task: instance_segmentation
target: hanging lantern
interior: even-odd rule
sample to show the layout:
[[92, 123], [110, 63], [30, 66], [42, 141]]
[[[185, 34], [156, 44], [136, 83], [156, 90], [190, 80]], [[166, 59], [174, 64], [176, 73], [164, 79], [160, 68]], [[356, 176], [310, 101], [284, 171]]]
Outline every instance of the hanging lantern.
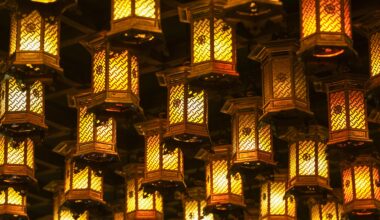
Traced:
[[293, 196], [285, 197], [285, 193], [287, 188], [287, 182], [286, 175], [280, 174], [275, 174], [273, 181], [268, 181], [261, 185], [261, 192], [260, 215], [260, 219], [263, 220], [277, 219], [282, 220], [294, 220], [296, 213], [296, 202]]
[[330, 191], [332, 190], [329, 185], [329, 170], [326, 149], [327, 146], [325, 142], [326, 132], [325, 128], [318, 126], [310, 126], [308, 132], [302, 132], [295, 129], [289, 129], [289, 130], [285, 137], [289, 144], [289, 168], [288, 187], [287, 191], [295, 194], [299, 193], [320, 192]]
[[327, 83], [328, 111], [329, 113], [329, 140], [328, 144], [331, 145], [337, 144], [339, 146], [344, 146], [348, 144], [353, 143], [360, 145], [366, 142], [370, 142], [368, 127], [364, 86], [362, 82], [353, 80], [342, 80], [334, 82]]
[[222, 112], [232, 115], [232, 128], [233, 150], [232, 155], [234, 164], [247, 167], [250, 164], [259, 164], [263, 163], [265, 164], [274, 165], [271, 128], [269, 124], [258, 121], [262, 113], [262, 101], [261, 97], [246, 97], [244, 98], [232, 99], [227, 101], [222, 108]]
[[27, 203], [26, 202], [26, 196], [24, 192], [22, 191], [16, 190], [15, 188], [11, 187], [5, 187], [7, 188], [2, 188], [0, 191], [0, 218], [2, 218], [6, 216], [12, 216], [17, 217], [20, 219], [28, 219], [26, 207]]
[[137, 130], [140, 135], [144, 135], [145, 139], [145, 165], [144, 178], [143, 183], [151, 186], [162, 187], [185, 187], [184, 178], [183, 154], [181, 150], [177, 148], [169, 152], [168, 150], [162, 142], [163, 135], [166, 130], [166, 119], [155, 119], [142, 123], [136, 124], [135, 126]]
[[0, 174], [2, 181], [8, 182], [18, 182], [16, 183], [25, 182], [29, 182], [33, 183], [37, 181], [34, 177], [34, 145], [32, 140], [28, 138], [21, 140], [15, 140], [4, 136], [0, 136]]
[[311, 217], [311, 220], [334, 220], [342, 220], [343, 218], [343, 208], [341, 204], [335, 201], [328, 201], [324, 204], [316, 202], [315, 203], [311, 205], [311, 209], [310, 213]]
[[122, 212], [115, 212], [114, 215], [114, 220], [124, 220], [125, 219], [124, 214], [124, 212], [120, 211]]
[[108, 118], [107, 120], [101, 121], [97, 119], [94, 113], [88, 112], [86, 107], [79, 107], [77, 115], [78, 115], [78, 127], [77, 144], [77, 148], [74, 156], [84, 158], [91, 161], [110, 161], [118, 159], [118, 155], [116, 147], [116, 121], [112, 118]]
[[3, 80], [1, 84], [0, 111], [1, 128], [7, 132], [13, 133], [26, 132], [30, 132], [36, 130], [41, 130], [46, 129], [44, 111], [44, 87], [40, 81], [36, 81], [31, 85], [26, 85], [21, 83], [14, 78], [8, 78], [10, 79]]
[[125, 176], [125, 192], [126, 200], [125, 207], [126, 219], [143, 220], [149, 219], [154, 220], [152, 219], [158, 220], [163, 219], [163, 199], [158, 191], [151, 194], [145, 194], [142, 188], [142, 183], [144, 175], [144, 164], [130, 164], [125, 166], [123, 175]]
[[[200, 79], [205, 82], [210, 81], [214, 83], [218, 80], [222, 82], [230, 78], [237, 78], [239, 74], [236, 71], [236, 44], [235, 29], [224, 20], [223, 11], [223, 3], [219, 3], [212, 1], [199, 1], [194, 7], [190, 7], [190, 11], [180, 12], [180, 21], [192, 24], [191, 25], [191, 71], [189, 75], [189, 79]], [[185, 19], [182, 14], [187, 14]]]
[[213, 148], [214, 154], [210, 156], [209, 160], [206, 163], [206, 198], [207, 204], [206, 209], [215, 209], [223, 211], [224, 210], [236, 208], [241, 208], [245, 207], [243, 192], [243, 186], [242, 179], [239, 173], [233, 174], [229, 172], [231, 167], [230, 152], [231, 145], [222, 145], [220, 146], [216, 146]]
[[252, 59], [261, 62], [263, 81], [263, 118], [267, 117], [271, 115], [277, 116], [282, 114], [288, 117], [291, 112], [298, 117], [302, 114], [311, 115], [310, 108], [307, 83], [303, 68], [303, 64], [299, 61], [296, 55], [297, 46], [293, 41], [287, 40], [282, 41], [274, 41], [264, 46], [258, 47], [251, 52], [250, 57]]
[[158, 73], [157, 76], [161, 86], [167, 86], [168, 92], [168, 106], [167, 104], [168, 120], [167, 130], [165, 137], [184, 142], [200, 142], [208, 139], [208, 100], [206, 91], [202, 89], [193, 87], [187, 82], [188, 68], [182, 66], [177, 68], [170, 69], [164, 72]]
[[187, 189], [187, 195], [183, 200], [184, 220], [213, 220], [214, 218], [213, 214], [207, 214], [203, 211], [206, 206], [206, 202], [205, 197], [206, 199], [205, 191], [204, 187], [195, 187]]
[[89, 107], [112, 112], [126, 112], [124, 111], [138, 112], [142, 111], [139, 105], [139, 69], [137, 57], [132, 54], [132, 52], [126, 49], [119, 49], [111, 46], [110, 42], [102, 38], [88, 43], [89, 50], [92, 55], [92, 99]]
[[160, 4], [160, 0], [111, 0], [111, 7], [112, 8], [111, 15], [111, 29], [108, 35], [124, 34], [127, 38], [131, 38], [137, 40], [152, 40], [156, 34], [162, 34], [161, 25]]
[[354, 162], [347, 162], [343, 169], [342, 174], [342, 184], [344, 199], [343, 206], [345, 214], [351, 214], [360, 216], [363, 215], [369, 215], [380, 211], [380, 207], [379, 168], [379, 161], [376, 159], [368, 155], [362, 155], [358, 156]]
[[300, 52], [305, 56], [313, 56], [319, 58], [325, 58], [334, 57], [349, 52], [353, 53], [352, 40], [350, 6], [350, 0], [301, 0], [300, 6], [301, 12], [301, 45]]

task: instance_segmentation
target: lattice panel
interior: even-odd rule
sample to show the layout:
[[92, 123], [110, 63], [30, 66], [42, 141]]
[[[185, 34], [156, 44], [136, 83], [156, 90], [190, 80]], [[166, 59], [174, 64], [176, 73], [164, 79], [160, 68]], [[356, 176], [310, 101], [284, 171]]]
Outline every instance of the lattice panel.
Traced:
[[205, 123], [204, 122], [205, 108], [205, 93], [202, 89], [202, 91], [194, 91], [189, 88], [188, 100], [187, 107], [187, 118], [188, 122], [199, 124]]
[[27, 97], [27, 92], [22, 90], [15, 79], [14, 78], [10, 78], [8, 82], [8, 111], [14, 112], [19, 111], [26, 111]]
[[7, 83], [5, 82], [8, 82], [4, 80], [1, 82], [0, 95], [0, 117], [1, 117], [5, 114], [6, 108], [6, 102], [7, 96], [6, 87]]
[[108, 86], [109, 90], [123, 91], [127, 91], [129, 88], [129, 79], [128, 74], [130, 73], [129, 66], [129, 51], [125, 50], [121, 52], [110, 52], [109, 67], [109, 73], [108, 80], [109, 84]]
[[25, 146], [24, 142], [20, 142], [16, 143], [13, 143], [16, 145], [12, 146], [12, 144], [8, 144], [7, 153], [7, 164], [16, 164], [21, 165], [25, 164], [24, 157], [25, 159]]
[[288, 208], [287, 211], [289, 216], [295, 217], [296, 209], [296, 202], [294, 197], [293, 196], [289, 196], [287, 199], [287, 204]]
[[259, 150], [267, 152], [271, 152], [272, 150], [272, 144], [271, 133], [271, 129], [269, 124], [265, 124], [262, 126], [260, 126], [259, 131]]
[[349, 94], [349, 102], [350, 106], [349, 111], [350, 123], [350, 127], [356, 129], [366, 129], [366, 120], [365, 103], [364, 92], [362, 91], [350, 91]]
[[166, 170], [180, 171], [179, 168], [179, 161], [181, 160], [179, 157], [180, 153], [178, 148], [173, 151], [169, 153], [163, 153], [162, 161], [163, 163], [163, 169]]
[[[379, 170], [377, 168], [373, 167], [372, 170], [373, 181], [374, 179], [375, 181], [380, 179], [379, 172]], [[380, 188], [378, 187], [374, 187], [374, 196], [376, 200], [380, 200]]]
[[271, 70], [269, 65], [264, 65], [263, 68], [263, 74], [262, 72], [263, 82], [262, 84], [263, 88], [263, 95], [264, 103], [262, 104], [266, 105], [270, 100], [272, 96], [272, 93], [273, 83], [271, 83]]
[[205, 168], [205, 172], [206, 184], [206, 197], [209, 197], [211, 194], [211, 163], [209, 164], [207, 164]]
[[111, 118], [107, 120], [103, 126], [103, 124], [99, 126], [96, 127], [96, 137], [98, 142], [99, 142], [111, 144], [114, 142], [113, 136], [114, 138], [114, 134], [116, 131], [116, 129], [114, 129], [114, 120]]
[[44, 110], [44, 91], [43, 84], [39, 81], [35, 81], [31, 87], [30, 90], [30, 111], [37, 114], [43, 114]]
[[68, 192], [66, 191], [70, 190], [71, 184], [71, 166], [66, 163], [65, 177], [65, 181], [64, 192]]
[[4, 136], [0, 136], [0, 165], [3, 165], [5, 161], [5, 138]]
[[27, 147], [27, 166], [33, 169], [34, 167], [34, 145], [32, 140], [31, 139], [27, 139], [26, 141]]
[[205, 200], [202, 200], [201, 203], [201, 213], [199, 214], [203, 215], [203, 219], [200, 220], [214, 220], [214, 218], [213, 214], [204, 215], [204, 212], [203, 211], [207, 204]]
[[193, 63], [198, 63], [206, 61], [210, 61], [211, 57], [211, 49], [210, 28], [210, 19], [205, 18], [207, 19], [198, 20], [193, 22], [193, 53]]
[[322, 216], [321, 220], [340, 220], [340, 216], [339, 216], [337, 211], [337, 207], [336, 203], [332, 202], [328, 202], [324, 205], [321, 205], [322, 211]]
[[316, 31], [316, 6], [315, 0], [303, 0], [301, 1], [302, 15], [302, 37], [306, 37], [310, 35], [315, 33]]
[[319, 22], [321, 32], [342, 32], [342, 28], [341, 5], [341, 1], [339, 0], [320, 0], [320, 24]]
[[55, 56], [56, 55], [58, 55], [58, 44], [59, 38], [58, 23], [59, 22], [55, 21], [52, 22], [45, 19], [45, 24], [44, 43], [44, 50], [45, 52]]
[[7, 200], [8, 199], [7, 203], [9, 204], [16, 205], [23, 205], [23, 196], [18, 192], [11, 187], [9, 187], [8, 190], [8, 196]]
[[132, 11], [131, 0], [113, 0], [113, 20], [118, 20], [130, 16]]
[[155, 195], [155, 206], [156, 210], [162, 213], [163, 211], [163, 199], [160, 193], [158, 192], [156, 192]]
[[102, 182], [102, 178], [101, 176], [97, 176], [95, 172], [96, 171], [91, 170], [91, 189], [98, 192], [102, 192], [102, 188], [103, 184]]
[[268, 214], [268, 202], [269, 198], [268, 183], [263, 183], [261, 187], [260, 208], [260, 216], [264, 216]]
[[329, 94], [330, 117], [330, 127], [331, 131], [335, 131], [345, 129], [347, 128], [346, 116], [345, 99], [345, 95], [344, 91], [339, 91], [341, 92], [333, 92]]
[[6, 192], [4, 191], [0, 191], [0, 205], [4, 205], [6, 201]]
[[344, 202], [347, 203], [353, 200], [353, 184], [352, 180], [351, 169], [344, 169], [342, 175], [342, 185], [344, 198]]
[[126, 209], [127, 213], [130, 212], [135, 211], [136, 209], [136, 198], [135, 196], [137, 195], [136, 188], [136, 184], [135, 186], [136, 180], [134, 179], [132, 179], [127, 181], [127, 185], [125, 193], [126, 197]]
[[34, 11], [27, 15], [23, 18], [21, 20], [21, 25], [20, 46], [20, 50], [23, 51], [39, 51], [41, 48], [41, 30], [42, 18], [38, 11], [34, 10]]
[[212, 180], [212, 184], [213, 194], [217, 194], [228, 193], [228, 183], [227, 174], [228, 170], [227, 161], [223, 160], [215, 160], [217, 161], [212, 161], [212, 173], [213, 177]]
[[371, 191], [372, 187], [371, 176], [370, 170], [368, 166], [355, 166], [354, 168], [355, 182], [355, 187], [356, 199], [370, 199], [372, 198]]
[[291, 144], [289, 148], [289, 175], [290, 179], [295, 177], [296, 175], [297, 167], [297, 163], [296, 146], [297, 148], [296, 144]]
[[92, 113], [88, 113], [86, 108], [85, 107], [81, 107], [83, 108], [80, 108], [78, 113], [79, 115], [79, 133], [78, 135], [79, 139], [79, 143], [83, 143], [90, 142], [94, 140], [94, 125], [95, 115]]
[[344, 2], [344, 6], [343, 4], [344, 10], [344, 24], [345, 32], [351, 39], [352, 37], [351, 20], [350, 0], [343, 0]]
[[195, 200], [185, 201], [185, 208], [184, 210], [185, 220], [199, 220], [198, 202], [198, 201]]
[[219, 61], [232, 62], [233, 60], [233, 37], [232, 28], [226, 23], [221, 19], [218, 19], [214, 18], [214, 59]]
[[72, 188], [75, 189], [86, 189], [89, 187], [88, 183], [89, 179], [89, 167], [85, 167], [85, 168], [76, 173], [77, 172], [73, 172], [73, 177]]
[[93, 55], [93, 68], [92, 72], [93, 78], [93, 87], [94, 93], [97, 93], [105, 91], [105, 87], [106, 87], [105, 83], [106, 79], [106, 51], [107, 50], [103, 49], [98, 51]]
[[315, 152], [315, 142], [310, 140], [306, 140], [308, 141], [301, 141], [299, 142], [298, 155], [299, 175], [315, 175], [316, 173], [316, 166], [315, 161], [316, 157]]
[[153, 205], [153, 195], [151, 194], [144, 198], [144, 191], [142, 189], [140, 190], [142, 179], [142, 178], [139, 179], [138, 190], [139, 188], [138, 195], [138, 210], [152, 210], [154, 208]]
[[13, 14], [12, 14], [11, 18], [10, 35], [10, 39], [9, 54], [11, 55], [15, 53], [16, 52], [17, 38], [17, 20], [15, 16], [17, 15]]
[[[64, 209], [60, 211], [60, 219], [58, 220], [75, 220], [73, 216], [72, 215], [71, 211], [66, 209]], [[76, 220], [85, 220], [89, 219], [88, 215], [89, 215], [87, 211], [85, 212], [79, 216]]]
[[378, 33], [372, 34], [370, 38], [370, 63], [371, 73], [371, 77], [378, 76], [376, 75], [380, 74], [380, 32]]
[[169, 97], [169, 123], [172, 124], [180, 123], [184, 121], [184, 103], [185, 85], [183, 84], [178, 84], [180, 85], [175, 85], [171, 87], [170, 86]]
[[285, 189], [286, 187], [285, 182], [279, 182], [275, 181], [270, 183], [270, 214], [273, 215], [285, 215], [286, 213], [286, 200], [284, 199], [285, 193]]
[[280, 58], [282, 59], [277, 59], [273, 61], [273, 95], [275, 99], [291, 97], [292, 89], [291, 79], [290, 72], [290, 59], [288, 58]]
[[139, 71], [138, 58], [136, 56], [132, 56], [131, 59], [131, 89], [133, 94], [138, 95], [139, 93]]
[[318, 175], [325, 178], [328, 178], [329, 172], [328, 167], [327, 152], [326, 154], [327, 145], [323, 143], [319, 142], [318, 145]]
[[157, 133], [157, 135], [148, 136], [146, 139], [146, 170], [147, 172], [159, 170], [160, 168], [160, 137]]
[[242, 189], [242, 179], [239, 173], [237, 173], [235, 174], [230, 176], [231, 180], [231, 193], [238, 195], [242, 195], [243, 194]]
[[155, 0], [135, 0], [135, 12], [136, 16], [151, 18], [155, 18], [156, 16], [155, 12], [156, 4]]
[[305, 74], [303, 69], [302, 64], [298, 63], [299, 64], [296, 64], [294, 68], [295, 68], [295, 92], [296, 98], [303, 101], [307, 101], [307, 95], [308, 97], [307, 90], [307, 83]]
[[319, 204], [315, 204], [317, 205], [313, 205], [311, 208], [311, 220], [321, 220], [321, 215], [320, 211]]
[[238, 145], [239, 151], [252, 151], [257, 149], [256, 142], [257, 139], [256, 134], [257, 125], [256, 121], [256, 117], [255, 113], [246, 113], [242, 114], [238, 114], [238, 139], [239, 140]]

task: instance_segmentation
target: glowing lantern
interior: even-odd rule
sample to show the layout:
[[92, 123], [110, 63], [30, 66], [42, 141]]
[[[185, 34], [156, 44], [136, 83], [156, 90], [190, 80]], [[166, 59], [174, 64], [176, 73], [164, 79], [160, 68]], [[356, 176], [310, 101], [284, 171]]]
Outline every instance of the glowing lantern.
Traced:
[[163, 200], [159, 192], [155, 192], [152, 194], [144, 194], [144, 192], [141, 188], [144, 174], [144, 164], [128, 164], [124, 169], [125, 182], [126, 188], [125, 193], [126, 199], [125, 210], [126, 216], [125, 214], [126, 219], [133, 219], [137, 220], [148, 219], [154, 220], [152, 219], [163, 220]]
[[162, 142], [163, 135], [166, 130], [166, 119], [155, 119], [142, 123], [136, 124], [136, 128], [140, 135], [144, 135], [145, 139], [145, 161], [144, 184], [159, 186], [169, 187], [176, 186], [184, 186], [184, 176], [183, 155], [181, 150], [177, 148], [171, 152], [168, 151]]
[[323, 204], [316, 202], [315, 203], [311, 205], [311, 220], [338, 220], [342, 220], [343, 218], [343, 208], [341, 204], [337, 202], [333, 201], [328, 201], [324, 204]]
[[97, 39], [87, 45], [92, 55], [92, 90], [93, 94], [90, 107], [95, 107], [99, 109], [111, 112], [136, 111], [141, 111], [139, 104], [139, 72], [138, 59], [128, 49], [117, 49], [111, 46], [110, 42], [102, 39], [100, 40]]
[[306, 115], [312, 114], [310, 111], [307, 83], [303, 68], [303, 64], [297, 58], [296, 53], [297, 45], [292, 41], [288, 40], [284, 41], [274, 41], [266, 45], [259, 47], [252, 51], [250, 58], [261, 62], [263, 81], [263, 117], [267, 117], [269, 115], [278, 115], [282, 113], [288, 117], [289, 117], [289, 113], [295, 111], [297, 115], [306, 113]]
[[10, 182], [18, 182], [23, 181], [30, 182], [36, 182], [36, 179], [34, 177], [34, 145], [32, 140], [28, 138], [23, 140], [15, 140], [4, 136], [0, 136], [0, 175], [3, 181]]
[[199, 142], [208, 139], [208, 103], [207, 94], [205, 90], [198, 88], [194, 88], [187, 83], [188, 69], [184, 66], [176, 68], [170, 69], [164, 72], [158, 73], [157, 76], [161, 86], [167, 86], [168, 92], [168, 119], [167, 132], [165, 133], [165, 137], [169, 137], [179, 141], [188, 142]]
[[131, 37], [137, 40], [149, 40], [153, 39], [154, 35], [162, 33], [161, 27], [160, 8], [160, 0], [111, 0], [111, 7], [112, 8], [111, 15], [111, 26], [110, 35], [123, 34], [127, 37]]
[[114, 220], [124, 220], [125, 219], [124, 216], [124, 212], [115, 212], [114, 215]]
[[0, 218], [2, 218], [5, 216], [13, 216], [18, 217], [21, 219], [28, 219], [27, 215], [26, 206], [27, 205], [26, 200], [26, 196], [24, 192], [16, 190], [15, 188], [11, 187], [6, 187], [8, 188], [1, 189], [0, 192], [0, 216], [4, 216]]
[[310, 126], [308, 132], [302, 132], [290, 128], [285, 138], [289, 143], [289, 167], [288, 188], [287, 190], [294, 194], [312, 191], [312, 192], [323, 191], [330, 191], [331, 189], [329, 185], [329, 170], [326, 149], [327, 146], [325, 142], [326, 132], [325, 128], [318, 126]]
[[300, 6], [301, 12], [301, 44], [300, 53], [307, 55], [324, 58], [337, 56], [344, 53], [348, 50], [353, 51], [352, 44], [351, 19], [350, 10], [350, 0], [301, 0]]
[[329, 117], [329, 131], [330, 135], [328, 144], [331, 145], [335, 144], [343, 146], [350, 143], [355, 143], [359, 144], [365, 142], [370, 142], [367, 120], [366, 104], [364, 86], [362, 82], [353, 80], [342, 80], [327, 84], [328, 107]]
[[189, 79], [197, 78], [206, 81], [221, 79], [226, 79], [226, 77], [238, 77], [238, 73], [236, 71], [236, 50], [235, 29], [223, 20], [223, 5], [219, 3], [214, 3], [214, 1], [199, 1], [195, 6], [190, 8], [191, 18], [185, 20], [181, 19], [185, 22], [191, 22], [191, 65], [192, 69], [189, 75]]
[[272, 149], [272, 135], [270, 125], [259, 121], [259, 119], [262, 113], [261, 107], [262, 105], [262, 101], [261, 97], [246, 97], [244, 98], [232, 99], [227, 101], [222, 108], [222, 112], [232, 115], [232, 127], [233, 149], [232, 155], [234, 164], [245, 166], [249, 164], [259, 164], [261, 163], [274, 165]]
[[342, 184], [344, 199], [343, 206], [345, 214], [363, 215], [367, 215], [371, 214], [380, 210], [380, 196], [379, 179], [380, 181], [379, 172], [379, 161], [367, 155], [363, 155], [356, 158], [354, 162], [347, 163], [344, 167], [342, 173]]
[[31, 85], [25, 85], [19, 82], [14, 78], [8, 78], [10, 79], [3, 80], [1, 84], [0, 111], [1, 126], [5, 131], [13, 133], [22, 132], [30, 132], [30, 131], [46, 129], [44, 111], [44, 87], [40, 81], [36, 81]]
[[78, 112], [78, 125], [77, 148], [75, 154], [75, 156], [84, 158], [88, 160], [94, 161], [98, 161], [113, 160], [118, 158], [118, 155], [116, 147], [116, 122], [113, 118], [109, 118], [105, 121], [101, 121], [97, 120], [95, 114], [91, 112], [88, 112], [86, 107], [79, 107]]
[[207, 204], [206, 208], [210, 209], [224, 210], [232, 208], [240, 208], [245, 207], [244, 199], [243, 194], [243, 186], [242, 179], [239, 173], [233, 174], [229, 172], [231, 166], [230, 153], [231, 145], [220, 145], [213, 148], [215, 154], [211, 155], [209, 159], [206, 163], [206, 200]]
[[263, 220], [277, 219], [286, 220], [291, 220], [295, 219], [296, 211], [296, 202], [293, 196], [289, 196], [288, 198], [285, 198], [285, 194], [287, 187], [287, 182], [286, 175], [277, 174], [272, 181], [268, 181], [261, 185], [261, 192], [260, 215], [260, 219]]
[[184, 217], [185, 220], [212, 220], [214, 219], [213, 214], [205, 214], [203, 210], [206, 206], [205, 193], [205, 189], [202, 187], [192, 187], [194, 188], [189, 188], [187, 191], [187, 196], [183, 199]]

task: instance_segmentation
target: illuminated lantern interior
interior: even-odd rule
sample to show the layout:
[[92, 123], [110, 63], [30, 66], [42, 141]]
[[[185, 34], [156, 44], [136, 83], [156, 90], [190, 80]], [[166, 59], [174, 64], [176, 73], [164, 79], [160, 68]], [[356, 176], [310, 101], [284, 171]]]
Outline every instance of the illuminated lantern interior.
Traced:
[[370, 43], [369, 41], [370, 47], [370, 72], [371, 78], [378, 76], [380, 73], [380, 55], [379, 51], [380, 45], [380, 32], [376, 33], [375, 33], [370, 36]]
[[3, 80], [1, 84], [0, 111], [1, 127], [8, 127], [10, 132], [25, 132], [32, 131], [36, 129], [44, 129], [48, 127], [45, 125], [44, 106], [44, 89], [43, 85], [39, 80], [30, 85], [26, 85], [18, 81], [14, 78], [8, 78], [10, 79]]
[[300, 49], [301, 53], [312, 51], [313, 56], [323, 58], [333, 57], [345, 53], [346, 48], [352, 50], [352, 38], [351, 25], [350, 4], [350, 0], [301, 0], [301, 47]]
[[5, 215], [9, 215], [23, 217], [27, 217], [26, 204], [26, 195], [23, 193], [11, 187], [6, 188], [0, 191], [0, 216]]
[[336, 202], [332, 201], [329, 201], [325, 203], [327, 204], [322, 204], [316, 203], [311, 206], [311, 220], [323, 220], [327, 219], [336, 220], [342, 220], [343, 213], [343, 209], [342, 205]]
[[187, 191], [188, 196], [186, 196], [183, 200], [184, 216], [184, 220], [214, 220], [214, 217], [212, 213], [207, 214], [203, 211], [206, 206], [205, 193], [205, 189], [202, 187], [192, 187], [194, 188], [189, 188]]
[[366, 104], [364, 87], [363, 82], [351, 80], [342, 80], [326, 84], [327, 88], [329, 123], [329, 131], [330, 135], [328, 144], [336, 144], [340, 146], [345, 146], [349, 142], [359, 144], [359, 145], [365, 142], [370, 142], [367, 120]]

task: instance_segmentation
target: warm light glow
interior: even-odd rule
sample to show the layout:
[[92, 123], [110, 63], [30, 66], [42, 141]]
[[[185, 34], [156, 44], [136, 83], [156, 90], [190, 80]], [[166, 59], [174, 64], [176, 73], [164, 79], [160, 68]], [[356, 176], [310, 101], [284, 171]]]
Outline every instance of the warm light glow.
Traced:
[[[114, 1], [113, 8], [113, 20], [118, 20], [126, 18], [132, 15], [133, 14], [140, 17], [151, 18], [153, 19], [156, 18], [156, 6], [156, 1], [154, 0], [112, 0]], [[134, 9], [133, 13], [132, 9]]]
[[204, 200], [199, 201], [195, 200], [187, 200], [185, 201], [184, 210], [184, 214], [185, 220], [212, 220], [214, 219], [213, 214], [204, 215], [203, 211], [206, 206], [206, 201]]
[[58, 1], [56, 0], [31, 0], [34, 2], [47, 3], [52, 3]]
[[59, 220], [88, 220], [89, 218], [89, 216], [88, 211], [87, 211], [82, 214], [76, 219], [74, 219], [73, 215], [71, 211], [66, 209], [62, 209], [60, 212], [60, 218]]
[[371, 73], [370, 71], [371, 77], [374, 77], [380, 74], [380, 33], [375, 33], [371, 35], [369, 43], [370, 45], [370, 65]]
[[0, 139], [0, 166], [5, 164], [12, 165], [23, 165], [27, 166], [31, 169], [34, 169], [34, 148], [33, 143], [29, 138], [24, 141], [18, 142], [18, 143], [6, 138], [5, 136], [1, 136]]
[[5, 190], [0, 192], [0, 206], [3, 205], [16, 205], [20, 206], [25, 205], [25, 203], [26, 197], [22, 195], [20, 195], [22, 194], [14, 189], [15, 188], [10, 187]]
[[334, 202], [330, 201], [325, 204], [313, 204], [311, 208], [311, 220], [341, 220], [343, 215], [343, 208], [341, 204]]
[[95, 192], [102, 193], [103, 191], [103, 178], [98, 174], [89, 166], [87, 166], [79, 170], [76, 169], [80, 169], [74, 164], [76, 163], [72, 163], [67, 166], [65, 182], [65, 192], [66, 192], [70, 190], [91, 190]]

